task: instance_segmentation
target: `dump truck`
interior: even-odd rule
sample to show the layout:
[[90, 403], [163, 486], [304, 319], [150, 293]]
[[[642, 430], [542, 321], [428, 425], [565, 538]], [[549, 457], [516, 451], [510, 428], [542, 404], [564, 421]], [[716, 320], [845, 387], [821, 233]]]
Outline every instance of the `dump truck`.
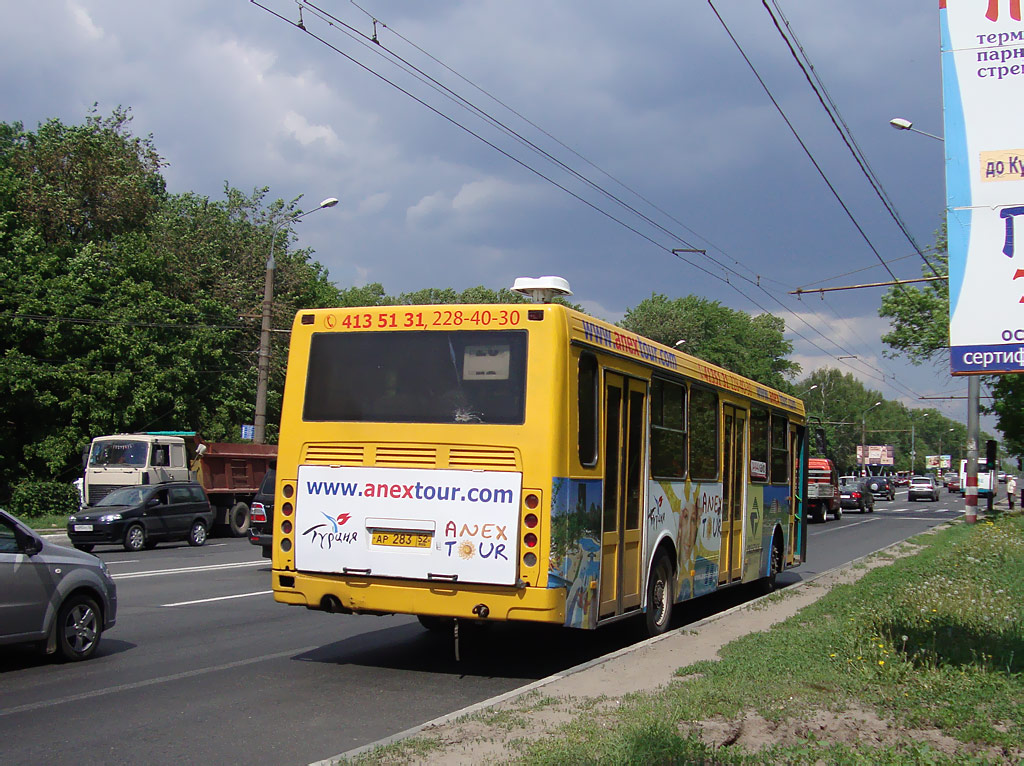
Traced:
[[96, 436], [83, 451], [84, 484], [83, 501], [86, 506], [94, 505], [112, 491], [124, 486], [155, 484], [172, 481], [195, 480], [202, 484], [216, 513], [215, 529], [233, 536], [244, 536], [249, 530], [251, 503], [269, 466], [276, 460], [277, 446], [264, 444], [207, 442], [193, 432], [148, 432]]
[[826, 458], [817, 457], [808, 459], [807, 500], [808, 515], [821, 523], [826, 522], [828, 514], [832, 513], [838, 520], [842, 515], [837, 472], [832, 461]]

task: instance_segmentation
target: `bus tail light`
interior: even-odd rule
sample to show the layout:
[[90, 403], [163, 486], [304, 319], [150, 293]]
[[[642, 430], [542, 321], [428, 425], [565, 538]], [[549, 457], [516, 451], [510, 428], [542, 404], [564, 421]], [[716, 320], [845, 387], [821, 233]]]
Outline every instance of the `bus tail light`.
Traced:
[[537, 516], [532, 513], [528, 513], [524, 518], [524, 525], [528, 528], [533, 529], [537, 527], [539, 520]]
[[525, 496], [524, 500], [524, 504], [528, 510], [534, 510], [538, 507], [539, 503], [539, 499], [538, 495], [532, 492], [528, 492]]
[[536, 547], [538, 540], [536, 535], [531, 532], [524, 535], [523, 541], [527, 548], [532, 548]]

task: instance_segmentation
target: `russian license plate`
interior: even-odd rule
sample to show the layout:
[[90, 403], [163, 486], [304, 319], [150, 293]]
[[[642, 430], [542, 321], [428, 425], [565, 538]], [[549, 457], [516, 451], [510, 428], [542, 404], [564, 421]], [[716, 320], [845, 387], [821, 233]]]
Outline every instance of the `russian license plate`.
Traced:
[[79, 532], [89, 532], [93, 531], [93, 524], [74, 524], [74, 531]]
[[396, 547], [429, 548], [432, 543], [432, 535], [427, 533], [391, 532], [372, 532], [371, 541], [373, 545]]

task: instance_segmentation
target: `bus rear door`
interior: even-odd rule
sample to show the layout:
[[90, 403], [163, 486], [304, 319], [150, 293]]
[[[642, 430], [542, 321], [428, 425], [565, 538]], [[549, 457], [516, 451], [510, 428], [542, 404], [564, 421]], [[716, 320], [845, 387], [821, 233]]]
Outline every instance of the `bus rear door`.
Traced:
[[599, 619], [638, 609], [641, 604], [643, 534], [642, 517], [645, 464], [647, 382], [608, 372], [605, 377], [604, 396], [604, 498]]

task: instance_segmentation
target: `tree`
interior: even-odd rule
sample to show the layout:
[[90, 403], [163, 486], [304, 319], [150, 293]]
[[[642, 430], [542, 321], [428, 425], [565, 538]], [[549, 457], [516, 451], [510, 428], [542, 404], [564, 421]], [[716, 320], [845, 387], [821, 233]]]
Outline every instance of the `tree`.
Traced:
[[[168, 195], [158, 169], [164, 164], [148, 139], [134, 139], [127, 130], [129, 115], [119, 110], [106, 120], [91, 116], [84, 126], [68, 126], [51, 119], [32, 134], [17, 124], [0, 124], [0, 273], [4, 285], [0, 305], [6, 320], [0, 331], [0, 502], [7, 501], [12, 483], [25, 478], [70, 477], [80, 471], [77, 454], [93, 435], [147, 429], [189, 429], [215, 440], [237, 438], [239, 424], [251, 421], [254, 406], [260, 305], [271, 233], [277, 232], [274, 324], [289, 327], [298, 307], [338, 305], [339, 293], [307, 250], [290, 250], [291, 229], [275, 225], [297, 210], [298, 201], [265, 203], [266, 188], [246, 195], [227, 186], [223, 203], [192, 194]], [[273, 353], [267, 411], [276, 423], [284, 377], [284, 345]]]
[[800, 372], [799, 365], [785, 358], [792, 350], [792, 344], [784, 338], [785, 325], [782, 319], [770, 314], [751, 315], [722, 306], [719, 302], [693, 296], [671, 299], [661, 293], [653, 295], [628, 311], [620, 325], [626, 329], [671, 347], [683, 341], [678, 347], [687, 353], [773, 387], [783, 388], [788, 385], [787, 380]]

